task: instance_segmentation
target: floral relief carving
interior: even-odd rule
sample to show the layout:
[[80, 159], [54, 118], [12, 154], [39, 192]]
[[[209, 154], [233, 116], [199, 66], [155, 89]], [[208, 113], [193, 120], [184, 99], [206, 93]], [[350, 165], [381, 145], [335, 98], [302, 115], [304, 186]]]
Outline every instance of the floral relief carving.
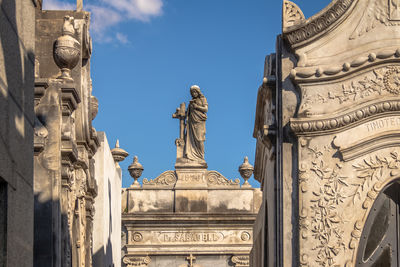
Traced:
[[[331, 145], [321, 145], [321, 140], [300, 137], [301, 154], [303, 159], [300, 163], [299, 182], [300, 205], [299, 210], [300, 266], [353, 266], [353, 258], [357, 250], [363, 227], [369, 211], [375, 200], [386, 184], [395, 178], [400, 176], [400, 153], [396, 150], [383, 150], [378, 153], [364, 157], [350, 163], [345, 163], [334, 157], [335, 151]], [[307, 185], [307, 190], [304, 190], [303, 183]]]
[[372, 184], [382, 180], [388, 177], [395, 176], [400, 174], [400, 156], [397, 152], [393, 151], [387, 156], [375, 155], [373, 158], [372, 156], [368, 159], [364, 159], [362, 162], [353, 164], [353, 166], [357, 173], [357, 177], [361, 182], [354, 184], [356, 186], [356, 190], [354, 194], [353, 203], [357, 198], [361, 200], [365, 197], [363, 195], [368, 187], [369, 189]]
[[[312, 241], [314, 245], [309, 249], [313, 251], [314, 261], [319, 266], [335, 266], [337, 263], [336, 257], [347, 248], [342, 228], [345, 221], [341, 212], [340, 207], [349, 197], [349, 191], [350, 185], [347, 176], [342, 174], [342, 164], [337, 160], [325, 161], [324, 156], [328, 157], [334, 153], [332, 147], [327, 145], [321, 148], [317, 146], [310, 146], [310, 141], [305, 139], [301, 139], [301, 146], [305, 148], [309, 157], [309, 162], [301, 162], [300, 179], [300, 187], [301, 193], [308, 195], [308, 201], [302, 201], [299, 217], [300, 217], [299, 228], [301, 239]], [[303, 266], [310, 266], [308, 260], [311, 254], [303, 253], [300, 261]], [[304, 190], [304, 184], [311, 184], [317, 184], [310, 189]]]
[[333, 92], [331, 91], [326, 94], [317, 93], [317, 94], [309, 97], [306, 91], [303, 98], [303, 105], [302, 109], [307, 110], [307, 107], [317, 104], [322, 104], [337, 99], [340, 104], [350, 101], [355, 101], [370, 97], [378, 96], [386, 92], [397, 95], [400, 95], [400, 80], [399, 75], [400, 71], [400, 67], [394, 67], [390, 68], [384, 68], [373, 70], [374, 76], [368, 75], [364, 76], [361, 80], [355, 81], [342, 85], [342, 89], [338, 92]]

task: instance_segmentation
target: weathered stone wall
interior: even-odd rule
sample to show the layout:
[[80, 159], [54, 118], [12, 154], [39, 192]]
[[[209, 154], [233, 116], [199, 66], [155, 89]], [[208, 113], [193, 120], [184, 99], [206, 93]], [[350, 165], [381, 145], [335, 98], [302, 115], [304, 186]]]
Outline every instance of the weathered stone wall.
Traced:
[[92, 266], [92, 241], [94, 206], [94, 199], [97, 194], [97, 185], [95, 179], [94, 161], [93, 157], [99, 144], [96, 131], [92, 126], [91, 122], [97, 114], [97, 100], [92, 94], [90, 71], [91, 39], [88, 32], [90, 19], [88, 12], [60, 11], [44, 11], [38, 10], [36, 19], [35, 111], [37, 118], [35, 122], [34, 156], [35, 230], [35, 251], [34, 266]]
[[[204, 169], [183, 169], [173, 171], [167, 171], [153, 180], [144, 180], [143, 188], [137, 184], [123, 190], [122, 198], [123, 252], [123, 266], [176, 266], [248, 266], [250, 249], [254, 238], [253, 226], [261, 201], [261, 190], [247, 186], [240, 187], [239, 181], [229, 180], [216, 171], [208, 171]], [[190, 257], [193, 257], [193, 265], [190, 265]]]
[[[271, 243], [275, 250], [271, 255], [269, 247], [264, 249], [263, 256], [268, 258], [268, 266], [371, 266], [384, 254], [358, 260], [364, 252], [360, 244], [369, 236], [362, 236], [368, 216], [376, 199], [387, 187], [399, 178], [399, 153], [398, 149], [400, 130], [398, 122], [399, 112], [400, 91], [398, 87], [400, 55], [399, 43], [400, 35], [398, 30], [400, 15], [400, 3], [396, 1], [375, 1], [335, 0], [318, 14], [306, 20], [301, 11], [294, 3], [285, 0], [283, 7], [283, 34], [278, 38], [276, 56], [276, 75], [264, 79], [266, 84], [274, 80], [272, 88], [276, 93], [276, 102], [266, 101], [276, 105], [275, 114], [265, 107], [256, 111], [258, 115], [273, 114], [276, 119], [276, 146], [270, 150], [277, 156], [273, 176], [264, 175], [260, 180], [273, 178], [274, 193], [264, 188], [264, 204], [275, 201], [272, 227], [270, 223], [271, 214], [267, 214], [267, 220], [264, 224], [267, 229], [276, 228], [276, 234], [272, 244], [269, 235], [265, 236], [264, 246]], [[265, 168], [270, 162], [257, 153], [255, 170]], [[396, 241], [386, 244], [393, 253], [393, 259], [398, 257]], [[257, 129], [270, 129], [269, 124], [265, 123]], [[263, 141], [260, 134], [258, 138], [257, 149]], [[254, 251], [260, 246], [255, 244]]]
[[35, 48], [35, 2], [30, 0], [5, 0], [0, 2], [0, 126], [0, 202], [2, 206], [0, 210], [0, 265], [15, 266], [32, 266], [33, 258], [33, 148], [34, 117], [33, 102]]
[[98, 132], [100, 146], [95, 155], [95, 167], [96, 179], [98, 187], [98, 194], [95, 200], [95, 210], [93, 230], [93, 266], [110, 266], [121, 267], [121, 196], [122, 174], [119, 165], [115, 163], [106, 136], [104, 132]]

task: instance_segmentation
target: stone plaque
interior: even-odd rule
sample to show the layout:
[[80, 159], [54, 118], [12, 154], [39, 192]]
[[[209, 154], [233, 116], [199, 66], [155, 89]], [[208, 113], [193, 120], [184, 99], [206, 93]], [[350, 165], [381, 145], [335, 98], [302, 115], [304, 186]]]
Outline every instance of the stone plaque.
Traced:
[[223, 241], [224, 236], [221, 232], [211, 231], [178, 231], [180, 232], [174, 231], [164, 231], [159, 234], [158, 238], [159, 242], [164, 243], [214, 243]]

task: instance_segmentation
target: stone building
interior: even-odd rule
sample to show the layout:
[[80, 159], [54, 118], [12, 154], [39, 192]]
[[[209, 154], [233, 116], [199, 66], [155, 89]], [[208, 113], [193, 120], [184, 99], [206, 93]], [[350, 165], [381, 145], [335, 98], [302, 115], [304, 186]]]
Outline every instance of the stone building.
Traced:
[[183, 102], [172, 117], [179, 119], [180, 123], [180, 137], [176, 140], [177, 154], [175, 170], [166, 171], [153, 180], [143, 179], [143, 186], [136, 181], [140, 176], [143, 169], [136, 156], [129, 169], [131, 175], [135, 180], [133, 184], [128, 188], [123, 189], [122, 198], [122, 228], [124, 234], [122, 243], [123, 259], [123, 266], [129, 267], [138, 266], [160, 267], [175, 266], [185, 267], [238, 266], [249, 266], [249, 255], [253, 239], [253, 226], [259, 207], [261, 199], [261, 191], [257, 188], [252, 188], [248, 181], [254, 168], [246, 161], [238, 168], [245, 181], [241, 186], [238, 178], [234, 181], [226, 178], [218, 172], [208, 170], [204, 157], [205, 123], [208, 105], [206, 100], [197, 86], [191, 86], [192, 99], [187, 112]]
[[[128, 155], [119, 146], [111, 151], [104, 133], [99, 133], [91, 126], [98, 110], [98, 101], [92, 94], [90, 74], [90, 60], [92, 45], [89, 33], [90, 14], [82, 10], [82, 1], [77, 1], [77, 11], [42, 11], [42, 0], [5, 0], [0, 3], [0, 186], [0, 266], [93, 266], [120, 266], [121, 222], [121, 172], [118, 163]], [[93, 239], [93, 229], [98, 229], [98, 235]], [[99, 212], [95, 218], [95, 205]]]
[[27, 0], [19, 0], [9, 1], [5, 0], [0, 2], [0, 144], [0, 266], [32, 266], [33, 256], [33, 214], [34, 210], [33, 183], [33, 136], [35, 120], [34, 111], [34, 97], [33, 90], [34, 86], [35, 12], [37, 1]]
[[95, 209], [93, 231], [93, 266], [116, 267], [121, 267], [121, 202], [122, 174], [121, 169], [118, 163], [126, 158], [129, 154], [119, 147], [118, 140], [115, 148], [110, 150], [106, 136], [104, 132], [98, 132], [98, 136], [100, 145], [94, 157], [95, 161], [95, 177], [98, 187], [98, 193], [95, 202]]
[[254, 229], [255, 240], [251, 259], [252, 266], [399, 266], [399, 196], [400, 160], [399, 156], [400, 114], [400, 79], [400, 2], [381, 0], [360, 1], [354, 0], [333, 0], [327, 7], [311, 18], [306, 19], [300, 9], [292, 2], [285, 0], [283, 4], [283, 32], [277, 39], [276, 52], [267, 57], [263, 83], [258, 92], [257, 108], [254, 135], [257, 140], [255, 176], [263, 185], [263, 202]]

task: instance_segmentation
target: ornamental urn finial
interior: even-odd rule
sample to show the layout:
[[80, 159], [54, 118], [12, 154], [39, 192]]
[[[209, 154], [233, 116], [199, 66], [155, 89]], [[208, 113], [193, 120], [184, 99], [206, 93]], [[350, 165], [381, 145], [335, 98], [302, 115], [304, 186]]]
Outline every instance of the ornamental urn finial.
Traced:
[[138, 162], [138, 158], [139, 157], [135, 156], [133, 162], [128, 168], [128, 170], [131, 176], [134, 180], [134, 183], [130, 186], [133, 187], [140, 187], [140, 185], [138, 181], [137, 181], [142, 174], [142, 173], [144, 169], [142, 165]]
[[120, 147], [118, 138], [115, 145], [115, 148], [111, 150], [112, 155], [117, 165], [126, 158], [126, 157], [130, 154], [123, 149], [121, 148]]
[[71, 70], [76, 66], [79, 61], [80, 57], [81, 46], [78, 40], [74, 38], [75, 31], [74, 26], [74, 18], [71, 16], [64, 16], [64, 23], [62, 29], [62, 35], [55, 41], [54, 46], [53, 56], [54, 60], [57, 65], [61, 70], [61, 74], [58, 78], [66, 80], [73, 80], [71, 76]]
[[245, 181], [242, 185], [242, 187], [251, 187], [251, 186], [248, 181], [248, 180], [251, 176], [253, 174], [254, 168], [249, 162], [248, 159], [247, 155], [244, 159], [244, 161], [239, 167], [239, 172], [241, 176], [244, 180]]

